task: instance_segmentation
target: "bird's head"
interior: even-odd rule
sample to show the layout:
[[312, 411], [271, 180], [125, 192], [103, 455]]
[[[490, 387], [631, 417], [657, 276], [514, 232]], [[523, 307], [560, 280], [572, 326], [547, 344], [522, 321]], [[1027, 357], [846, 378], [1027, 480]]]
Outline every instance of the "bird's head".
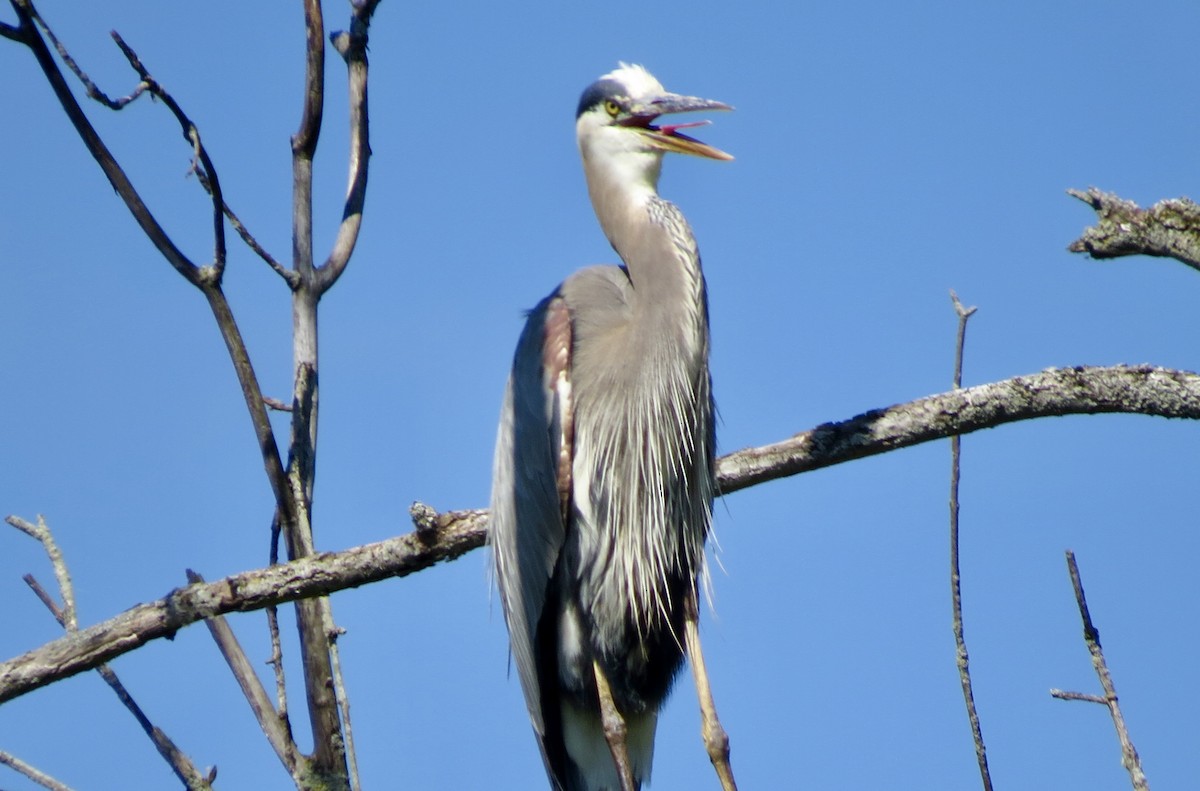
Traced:
[[583, 91], [577, 111], [576, 126], [578, 143], [587, 171], [597, 167], [614, 168], [627, 177], [645, 179], [656, 183], [662, 155], [669, 152], [694, 155], [720, 160], [731, 160], [733, 156], [682, 133], [680, 129], [706, 125], [707, 121], [678, 124], [654, 124], [655, 120], [664, 115], [705, 110], [732, 110], [730, 106], [721, 102], [667, 92], [658, 80], [641, 66], [621, 63], [619, 68], [603, 76]]

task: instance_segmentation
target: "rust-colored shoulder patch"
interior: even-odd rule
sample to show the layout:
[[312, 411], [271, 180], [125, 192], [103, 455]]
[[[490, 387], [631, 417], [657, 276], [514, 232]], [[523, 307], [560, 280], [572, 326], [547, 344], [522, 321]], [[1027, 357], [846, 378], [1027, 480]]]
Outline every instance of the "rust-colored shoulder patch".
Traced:
[[572, 321], [570, 311], [564, 299], [556, 296], [550, 303], [546, 312], [542, 350], [542, 360], [546, 383], [553, 393], [555, 422], [559, 435], [559, 454], [556, 481], [563, 524], [568, 524], [571, 511], [573, 442], [574, 436], [573, 404], [571, 388]]

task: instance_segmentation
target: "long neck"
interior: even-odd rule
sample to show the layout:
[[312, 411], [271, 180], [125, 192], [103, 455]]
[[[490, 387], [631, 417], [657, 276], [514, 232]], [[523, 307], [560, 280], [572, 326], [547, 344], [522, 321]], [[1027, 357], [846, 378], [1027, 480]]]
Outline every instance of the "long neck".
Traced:
[[644, 230], [646, 207], [652, 198], [657, 198], [657, 185], [661, 167], [661, 155], [639, 152], [624, 152], [616, 156], [588, 156], [592, 152], [584, 151], [584, 164], [590, 200], [603, 231], [613, 247], [626, 263], [637, 253], [638, 237]]
[[615, 156], [589, 156], [590, 151], [583, 150], [583, 167], [593, 208], [608, 241], [628, 268], [635, 287], [652, 287], [651, 281], [660, 280], [652, 274], [666, 275], [682, 267], [693, 278], [700, 276], [700, 259], [688, 223], [674, 206], [659, 197], [659, 175], [662, 169], [662, 155], [639, 151], [623, 151]]
[[665, 341], [704, 355], [707, 350], [707, 305], [698, 249], [689, 225], [678, 208], [658, 196], [656, 187], [662, 158], [652, 154], [626, 154], [620, 157], [602, 159], [600, 164], [585, 161], [589, 192], [598, 219], [608, 239], [625, 264], [633, 287], [634, 320], [640, 327], [640, 342], [654, 344]]

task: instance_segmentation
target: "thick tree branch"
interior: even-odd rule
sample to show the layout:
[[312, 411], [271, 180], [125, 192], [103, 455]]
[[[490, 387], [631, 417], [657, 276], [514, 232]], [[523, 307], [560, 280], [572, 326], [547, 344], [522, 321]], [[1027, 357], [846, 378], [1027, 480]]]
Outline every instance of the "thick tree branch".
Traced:
[[179, 629], [211, 616], [262, 609], [267, 606], [318, 596], [422, 570], [438, 562], [453, 559], [483, 544], [486, 516], [485, 510], [441, 514], [436, 528], [423, 534], [413, 533], [337, 553], [319, 553], [300, 560], [241, 573], [211, 583], [195, 584], [174, 590], [161, 599], [134, 607], [109, 620], [63, 637], [0, 665], [0, 704], [59, 679], [90, 669], [156, 639], [173, 636]]
[[759, 483], [934, 440], [1027, 419], [1075, 414], [1134, 413], [1177, 418], [1200, 419], [1200, 374], [1148, 366], [1060, 368], [918, 399], [908, 403], [871, 411], [842, 422], [827, 423], [774, 444], [735, 452], [719, 460], [718, 481], [722, 495]]
[[[774, 445], [738, 451], [720, 459], [718, 472], [722, 492], [729, 493], [748, 486], [932, 440], [1038, 417], [1119, 412], [1200, 420], [1200, 375], [1162, 368], [1117, 366], [1108, 368], [1057, 369], [942, 394], [872, 412], [838, 423], [828, 423]], [[133, 608], [109, 620], [54, 641], [0, 665], [0, 703], [95, 666], [202, 619], [223, 614], [253, 610], [403, 576], [458, 557], [485, 544], [487, 511], [453, 511], [434, 515], [418, 507], [417, 529], [406, 535], [334, 553], [320, 553], [285, 564], [245, 572], [214, 582], [175, 590], [162, 599]]]
[[1174, 258], [1200, 271], [1200, 206], [1186, 198], [1159, 201], [1148, 209], [1142, 209], [1132, 202], [1090, 187], [1086, 192], [1072, 189], [1067, 193], [1092, 206], [1099, 219], [1098, 224], [1085, 230], [1082, 236], [1067, 247], [1070, 252], [1085, 252], [1098, 260], [1133, 255], [1144, 255]]

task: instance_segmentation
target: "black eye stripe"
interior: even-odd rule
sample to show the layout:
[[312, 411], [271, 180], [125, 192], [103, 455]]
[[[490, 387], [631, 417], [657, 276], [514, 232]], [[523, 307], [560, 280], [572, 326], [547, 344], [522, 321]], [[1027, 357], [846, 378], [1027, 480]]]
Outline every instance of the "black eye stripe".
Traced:
[[581, 96], [576, 115], [577, 118], [586, 112], [600, 105], [607, 99], [611, 99], [621, 105], [621, 100], [625, 98], [626, 90], [622, 84], [613, 79], [602, 79], [587, 87]]

